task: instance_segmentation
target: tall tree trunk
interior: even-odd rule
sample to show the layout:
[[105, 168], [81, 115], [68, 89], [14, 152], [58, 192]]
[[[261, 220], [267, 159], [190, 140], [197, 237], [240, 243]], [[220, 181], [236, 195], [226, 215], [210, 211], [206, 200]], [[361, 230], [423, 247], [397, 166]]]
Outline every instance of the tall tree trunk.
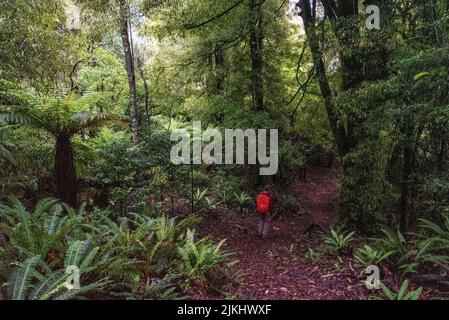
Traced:
[[136, 76], [135, 78], [134, 58], [130, 41], [129, 24], [129, 6], [127, 0], [120, 0], [119, 4], [120, 8], [120, 13], [119, 11], [120, 19], [120, 31], [124, 50], [125, 60], [125, 65], [127, 73], [128, 80], [129, 94], [129, 105], [131, 116], [131, 120], [132, 140], [134, 144], [139, 144], [140, 140], [139, 117], [137, 103]]
[[403, 168], [401, 186], [400, 209], [400, 228], [403, 233], [407, 232], [407, 215], [409, 207], [410, 181], [409, 181], [412, 173], [413, 157], [414, 152], [412, 146], [412, 130], [411, 126], [412, 120], [407, 116], [403, 125], [403, 131], [405, 140], [403, 148]]
[[54, 167], [54, 174], [56, 181], [58, 191], [59, 199], [73, 207], [77, 206], [78, 181], [77, 180], [74, 162], [74, 154], [70, 139], [71, 137], [67, 134], [61, 134], [57, 137]]
[[264, 109], [264, 98], [263, 75], [263, 40], [262, 17], [262, 10], [260, 0], [250, 0], [251, 27], [250, 38], [251, 73], [252, 94], [253, 102], [253, 109], [256, 111], [260, 111]]
[[404, 146], [404, 155], [403, 172], [401, 189], [400, 208], [400, 226], [401, 232], [405, 233], [407, 230], [407, 217], [409, 198], [409, 181], [411, 172], [412, 162], [412, 153], [410, 147]]
[[141, 78], [143, 82], [144, 88], [144, 106], [146, 119], [147, 121], [148, 133], [150, 132], [151, 118], [150, 119], [149, 104], [149, 90], [147, 81], [143, 67], [143, 63], [140, 58], [137, 58], [137, 62]]
[[214, 68], [216, 81], [215, 90], [217, 95], [219, 95], [223, 92], [224, 86], [225, 74], [224, 70], [225, 64], [224, 54], [223, 50], [220, 46], [216, 46], [214, 50]]
[[335, 113], [334, 109], [332, 93], [327, 76], [322, 53], [316, 32], [314, 16], [310, 0], [305, 0], [300, 2], [301, 16], [303, 20], [305, 28], [307, 39], [312, 55], [320, 88], [320, 90], [324, 100], [326, 111], [336, 143], [340, 158], [343, 158], [349, 151], [345, 130], [338, 120], [337, 114]]

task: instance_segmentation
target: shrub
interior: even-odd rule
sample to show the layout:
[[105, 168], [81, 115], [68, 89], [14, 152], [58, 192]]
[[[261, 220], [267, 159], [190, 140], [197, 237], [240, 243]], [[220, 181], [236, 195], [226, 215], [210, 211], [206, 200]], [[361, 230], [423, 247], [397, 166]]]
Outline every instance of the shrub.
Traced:
[[403, 258], [407, 254], [408, 250], [407, 246], [407, 242], [403, 234], [398, 230], [394, 230], [390, 228], [386, 227], [381, 227], [381, 231], [384, 236], [379, 239], [374, 239], [379, 245], [381, 247], [386, 251], [392, 251], [396, 255]]
[[199, 279], [204, 280], [207, 272], [219, 264], [225, 262], [227, 267], [230, 267], [237, 262], [228, 260], [231, 253], [221, 250], [224, 240], [217, 244], [212, 244], [208, 238], [204, 238], [195, 242], [195, 231], [188, 230], [186, 234], [185, 244], [178, 248], [178, 252], [181, 258], [181, 262], [179, 266], [179, 270], [180, 274], [184, 275], [191, 279]]
[[394, 254], [394, 251], [391, 251], [385, 252], [382, 250], [376, 250], [369, 246], [370, 245], [366, 245], [363, 247], [358, 249], [355, 255], [355, 258], [365, 267], [372, 265], [377, 265], [384, 261], [385, 260], [393, 254]]
[[298, 202], [297, 198], [291, 196], [286, 194], [281, 194], [278, 196], [279, 204], [279, 209], [281, 213], [286, 214], [294, 214], [298, 213], [301, 209], [299, 202]]
[[327, 246], [333, 251], [341, 252], [341, 251], [349, 246], [349, 245], [354, 239], [355, 232], [349, 232], [343, 231], [343, 227], [339, 227], [334, 230], [334, 229], [331, 230], [329, 235], [324, 238], [324, 241]]
[[239, 212], [241, 213], [243, 212], [248, 213], [248, 206], [253, 205], [254, 203], [254, 201], [252, 197], [243, 191], [239, 193], [234, 193], [234, 198], [237, 205], [239, 209]]
[[384, 141], [372, 141], [365, 143], [360, 143], [358, 147], [344, 158], [347, 169], [342, 181], [342, 189], [339, 210], [343, 221], [348, 222], [359, 231], [365, 234], [375, 232], [374, 226], [378, 223], [385, 224], [391, 219], [389, 212], [392, 212], [397, 195], [392, 186], [385, 178], [385, 167], [387, 159], [386, 157], [379, 158], [379, 155], [387, 154], [383, 150], [388, 146]]

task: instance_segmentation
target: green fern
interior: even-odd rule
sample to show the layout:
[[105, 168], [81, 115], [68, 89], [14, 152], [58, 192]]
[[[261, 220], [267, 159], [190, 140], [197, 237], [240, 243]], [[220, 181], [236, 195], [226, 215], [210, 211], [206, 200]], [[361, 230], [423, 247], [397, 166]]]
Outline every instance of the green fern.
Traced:
[[235, 261], [227, 261], [232, 253], [224, 251], [221, 248], [226, 240], [223, 240], [217, 244], [212, 244], [207, 237], [195, 242], [195, 232], [188, 229], [186, 236], [186, 241], [184, 245], [178, 248], [178, 252], [182, 260], [181, 264], [179, 266], [180, 272], [190, 278], [194, 278], [203, 279], [208, 271], [221, 262], [226, 262], [229, 267], [237, 262]]
[[25, 300], [28, 292], [31, 286], [32, 277], [35, 271], [35, 267], [38, 263], [40, 257], [36, 256], [36, 257], [29, 258], [24, 262], [20, 268], [18, 268], [13, 278], [10, 283], [11, 293], [11, 298], [14, 300]]
[[324, 243], [326, 243], [331, 250], [336, 251], [340, 251], [347, 247], [354, 239], [355, 232], [346, 232], [342, 231], [342, 227], [335, 229], [331, 229], [330, 235], [326, 236], [324, 239]]
[[372, 265], [377, 265], [389, 258], [389, 257], [395, 253], [394, 251], [390, 251], [386, 252], [382, 250], [378, 250], [374, 249], [368, 245], [366, 245], [363, 247], [358, 249], [354, 257], [365, 267]]
[[422, 288], [419, 288], [415, 290], [407, 292], [409, 285], [409, 284], [408, 280], [404, 280], [404, 281], [399, 289], [397, 293], [396, 293], [391, 290], [381, 282], [380, 285], [385, 296], [388, 300], [418, 300], [422, 293]]

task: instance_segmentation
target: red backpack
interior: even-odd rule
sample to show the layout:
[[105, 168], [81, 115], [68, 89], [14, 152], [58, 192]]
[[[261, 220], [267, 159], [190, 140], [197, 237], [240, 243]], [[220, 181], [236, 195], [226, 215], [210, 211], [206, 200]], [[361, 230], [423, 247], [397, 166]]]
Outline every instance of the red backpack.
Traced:
[[266, 213], [270, 211], [270, 197], [266, 192], [262, 192], [258, 195], [257, 200], [257, 204], [256, 208], [257, 212], [262, 213]]

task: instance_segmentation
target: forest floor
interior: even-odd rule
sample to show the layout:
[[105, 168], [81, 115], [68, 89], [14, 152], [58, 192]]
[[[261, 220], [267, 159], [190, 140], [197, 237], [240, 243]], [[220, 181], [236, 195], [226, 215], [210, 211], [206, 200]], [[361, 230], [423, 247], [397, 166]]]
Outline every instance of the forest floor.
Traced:
[[[216, 240], [226, 239], [224, 248], [236, 254], [232, 257], [240, 261], [232, 271], [243, 275], [234, 297], [244, 299], [365, 299], [371, 294], [361, 282], [363, 278], [363, 272], [350, 255], [339, 258], [335, 255], [319, 249], [322, 245], [322, 232], [304, 233], [313, 223], [328, 229], [336, 220], [336, 205], [339, 195], [341, 171], [335, 168], [310, 167], [307, 171], [307, 181], [297, 181], [290, 186], [289, 194], [298, 198], [304, 209], [304, 213], [292, 214], [273, 221], [271, 234], [268, 239], [261, 239], [257, 233], [258, 215], [254, 212], [243, 214], [229, 210], [225, 213], [206, 217], [200, 227], [200, 234], [209, 234]], [[208, 299], [213, 298], [202, 290], [192, 288], [190, 294], [193, 299]], [[305, 256], [310, 247], [316, 252], [323, 251], [314, 259]]]

